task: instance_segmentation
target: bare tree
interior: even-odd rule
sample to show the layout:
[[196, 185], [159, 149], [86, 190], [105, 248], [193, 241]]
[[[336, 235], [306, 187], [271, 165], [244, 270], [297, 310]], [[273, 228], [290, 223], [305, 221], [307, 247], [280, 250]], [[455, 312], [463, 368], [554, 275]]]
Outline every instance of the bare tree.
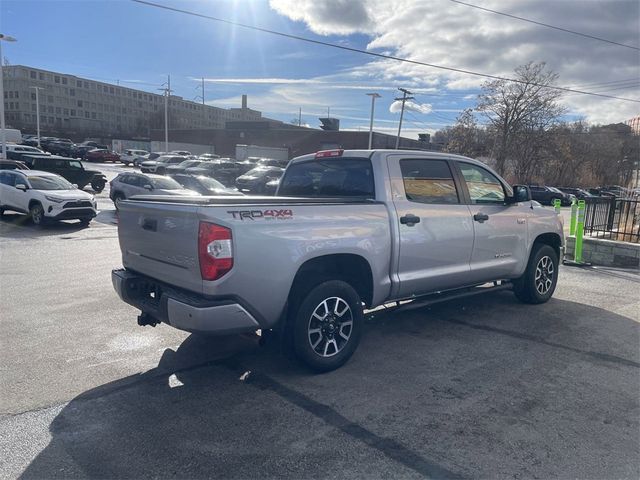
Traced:
[[[558, 102], [562, 92], [547, 87], [554, 85], [558, 77], [556, 73], [546, 70], [545, 63], [530, 63], [515, 68], [515, 77], [519, 82], [503, 80], [493, 80], [485, 83], [482, 87], [483, 92], [479, 95], [477, 108], [488, 120], [496, 135], [495, 146], [496, 168], [500, 174], [505, 175], [507, 159], [511, 156], [515, 163], [514, 170], [524, 171], [534, 159], [531, 155], [536, 155], [539, 149], [530, 144], [532, 138], [556, 123], [565, 110]], [[526, 141], [527, 145], [515, 144]]]
[[456, 118], [456, 123], [449, 131], [449, 139], [444, 151], [472, 157], [480, 155], [481, 145], [480, 141], [481, 131], [478, 126], [472, 109], [466, 109]]

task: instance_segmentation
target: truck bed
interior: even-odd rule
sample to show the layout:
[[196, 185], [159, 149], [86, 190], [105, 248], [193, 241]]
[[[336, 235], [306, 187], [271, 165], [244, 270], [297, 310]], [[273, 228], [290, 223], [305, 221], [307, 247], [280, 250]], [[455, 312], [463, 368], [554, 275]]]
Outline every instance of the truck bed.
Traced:
[[[119, 235], [124, 268], [210, 298], [233, 298], [254, 308], [263, 327], [269, 327], [280, 317], [297, 271], [304, 262], [320, 255], [353, 254], [363, 257], [376, 270], [371, 273], [380, 284], [373, 287], [379, 298], [386, 298], [390, 290], [390, 260], [392, 251], [389, 213], [384, 203], [370, 200], [274, 197], [186, 197], [138, 196], [121, 203], [119, 214]], [[203, 281], [200, 273], [198, 251], [198, 234], [200, 222], [214, 223], [232, 230], [233, 268], [219, 280]]]

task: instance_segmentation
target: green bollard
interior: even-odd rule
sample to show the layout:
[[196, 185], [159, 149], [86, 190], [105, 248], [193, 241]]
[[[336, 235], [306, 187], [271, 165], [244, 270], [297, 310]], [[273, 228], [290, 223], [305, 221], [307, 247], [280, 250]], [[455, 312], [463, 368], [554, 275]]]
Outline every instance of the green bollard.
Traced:
[[557, 199], [554, 199], [554, 207], [556, 214], [560, 214], [561, 212], [561, 200]]
[[576, 228], [577, 216], [578, 206], [577, 202], [575, 198], [572, 199], [571, 207], [570, 228], [570, 236], [575, 236], [576, 232]]
[[578, 203], [577, 223], [575, 237], [575, 242], [574, 261], [577, 263], [582, 263], [583, 236], [584, 232], [585, 210], [585, 201], [581, 199]]

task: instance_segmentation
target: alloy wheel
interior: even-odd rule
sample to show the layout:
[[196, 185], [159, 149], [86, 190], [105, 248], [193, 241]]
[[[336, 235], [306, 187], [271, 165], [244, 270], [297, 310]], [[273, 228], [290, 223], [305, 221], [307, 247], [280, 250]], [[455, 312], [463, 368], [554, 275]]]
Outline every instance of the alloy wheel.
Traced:
[[349, 341], [353, 330], [353, 315], [351, 309], [346, 301], [339, 297], [329, 297], [322, 301], [314, 310], [309, 320], [308, 327], [308, 340], [314, 352], [321, 357], [332, 357], [341, 351]]

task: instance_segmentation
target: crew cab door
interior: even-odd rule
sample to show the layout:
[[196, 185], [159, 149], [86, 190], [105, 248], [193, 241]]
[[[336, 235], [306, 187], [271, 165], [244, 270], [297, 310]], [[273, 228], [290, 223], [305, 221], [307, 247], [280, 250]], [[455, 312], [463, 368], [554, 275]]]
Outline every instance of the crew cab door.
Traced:
[[396, 212], [395, 220], [399, 234], [399, 250], [397, 264], [398, 289], [394, 293], [396, 297], [403, 298], [465, 285], [468, 283], [469, 264], [473, 246], [473, 229], [469, 208], [464, 202], [464, 198], [455, 182], [449, 160], [415, 156], [392, 155], [387, 160], [391, 181], [392, 197]]
[[461, 161], [454, 161], [463, 189], [463, 193], [469, 206], [473, 222], [474, 236], [473, 252], [471, 257], [469, 278], [474, 282], [489, 281], [500, 279], [511, 278], [523, 272], [527, 259], [527, 222], [531, 212], [529, 204], [506, 203], [506, 186], [497, 176], [481, 166]]

